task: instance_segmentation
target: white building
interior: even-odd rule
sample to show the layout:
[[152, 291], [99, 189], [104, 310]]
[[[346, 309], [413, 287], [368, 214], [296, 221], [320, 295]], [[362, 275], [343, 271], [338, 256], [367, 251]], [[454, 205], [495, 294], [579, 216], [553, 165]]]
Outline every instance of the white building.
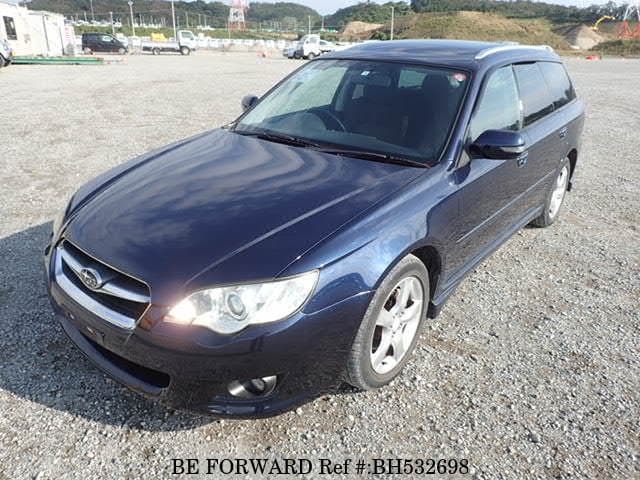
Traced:
[[75, 49], [75, 35], [73, 31], [73, 27], [65, 25], [64, 17], [59, 14], [41, 11], [33, 11], [17, 5], [0, 0], [0, 39], [7, 39], [16, 56], [60, 56], [66, 54], [73, 54]]

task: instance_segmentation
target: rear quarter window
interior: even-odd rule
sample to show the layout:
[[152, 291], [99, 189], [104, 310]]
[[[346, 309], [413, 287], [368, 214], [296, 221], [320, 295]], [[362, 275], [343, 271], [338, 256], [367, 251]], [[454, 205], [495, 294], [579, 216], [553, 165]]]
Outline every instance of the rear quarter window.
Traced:
[[559, 63], [547, 62], [540, 62], [539, 65], [545, 79], [553, 97], [553, 104], [556, 109], [561, 107], [568, 103], [575, 98], [576, 95], [568, 75], [563, 65]]
[[554, 110], [554, 99], [540, 68], [538, 63], [514, 64], [514, 70], [518, 84], [521, 99], [523, 103], [524, 117], [524, 126], [527, 126], [546, 116]]

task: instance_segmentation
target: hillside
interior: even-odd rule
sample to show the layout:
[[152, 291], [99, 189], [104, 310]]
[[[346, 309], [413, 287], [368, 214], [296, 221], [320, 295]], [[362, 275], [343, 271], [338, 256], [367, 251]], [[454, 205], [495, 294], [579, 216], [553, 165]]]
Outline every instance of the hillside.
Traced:
[[[465, 11], [461, 12], [427, 14], [423, 13], [399, 18], [396, 23], [395, 38], [436, 38], [496, 41], [515, 41], [520, 43], [549, 45], [555, 48], [566, 49], [570, 46], [563, 37], [553, 32], [549, 21], [541, 19], [510, 19], [498, 14]], [[373, 38], [384, 38], [389, 36], [389, 26], [387, 25], [375, 34]]]
[[[277, 28], [291, 28], [296, 25], [307, 25], [309, 16], [313, 17], [312, 22], [316, 23], [320, 18], [318, 12], [311, 8], [294, 3], [285, 2], [275, 3], [251, 3], [246, 17], [249, 27], [257, 28], [261, 26], [264, 28], [275, 27], [277, 22]], [[196, 25], [196, 17], [200, 23], [222, 28], [226, 26], [229, 12], [229, 5], [219, 1], [207, 2], [200, 0], [193, 1], [175, 1], [176, 15], [180, 24], [184, 25], [187, 21], [186, 14], [191, 17], [191, 26]], [[69, 16], [73, 15], [82, 18], [86, 12], [87, 19], [91, 20], [90, 9], [90, 4], [88, 0], [33, 0], [28, 3], [29, 8], [35, 10], [45, 10], [63, 14]], [[169, 1], [161, 0], [134, 0], [134, 16], [143, 15], [143, 20], [154, 19], [158, 21], [163, 18], [168, 25], [171, 18], [171, 5]], [[114, 18], [128, 24], [129, 8], [126, 0], [93, 0], [93, 5], [95, 20], [102, 21], [110, 19], [109, 12], [113, 12]]]
[[370, 3], [359, 3], [355, 5], [340, 9], [333, 14], [325, 18], [325, 25], [332, 28], [340, 29], [344, 28], [347, 23], [354, 21], [383, 24], [390, 21], [391, 13], [391, 6], [395, 6], [395, 15], [400, 16], [412, 13], [410, 5], [404, 2], [399, 1], [397, 2], [388, 2], [384, 4]]
[[489, 0], [411, 0], [411, 8], [418, 13], [450, 12], [459, 11], [475, 11], [485, 13], [496, 13], [511, 18], [525, 19], [530, 18], [543, 18], [555, 24], [574, 23], [572, 24], [586, 23], [591, 24], [603, 15], [607, 14], [619, 17], [623, 14], [625, 7], [624, 2], [617, 4], [611, 2], [599, 5], [593, 5], [580, 9], [574, 6], [565, 6], [557, 4], [542, 2], [535, 2], [524, 0], [503, 1]]

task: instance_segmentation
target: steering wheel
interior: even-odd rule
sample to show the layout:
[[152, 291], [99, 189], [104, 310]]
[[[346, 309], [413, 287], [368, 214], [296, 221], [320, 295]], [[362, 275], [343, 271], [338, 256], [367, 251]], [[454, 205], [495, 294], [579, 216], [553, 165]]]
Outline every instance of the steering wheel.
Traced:
[[[330, 129], [346, 132], [347, 130], [345, 126], [341, 120], [334, 114], [331, 111], [322, 109], [314, 109], [307, 112], [315, 115], [322, 120], [326, 127]], [[334, 128], [337, 125], [338, 129]]]

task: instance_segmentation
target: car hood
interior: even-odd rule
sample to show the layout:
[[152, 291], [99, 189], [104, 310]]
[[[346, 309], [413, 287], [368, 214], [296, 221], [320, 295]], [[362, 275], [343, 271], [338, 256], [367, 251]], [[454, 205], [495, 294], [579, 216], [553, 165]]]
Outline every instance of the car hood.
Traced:
[[239, 135], [225, 130], [216, 130], [155, 154], [143, 161], [137, 162], [95, 188], [72, 214], [65, 236], [79, 247], [111, 266], [145, 281], [151, 286], [153, 302], [170, 303], [189, 291], [216, 285], [274, 278], [287, 266], [354, 217], [423, 173], [423, 169], [342, 157]]

